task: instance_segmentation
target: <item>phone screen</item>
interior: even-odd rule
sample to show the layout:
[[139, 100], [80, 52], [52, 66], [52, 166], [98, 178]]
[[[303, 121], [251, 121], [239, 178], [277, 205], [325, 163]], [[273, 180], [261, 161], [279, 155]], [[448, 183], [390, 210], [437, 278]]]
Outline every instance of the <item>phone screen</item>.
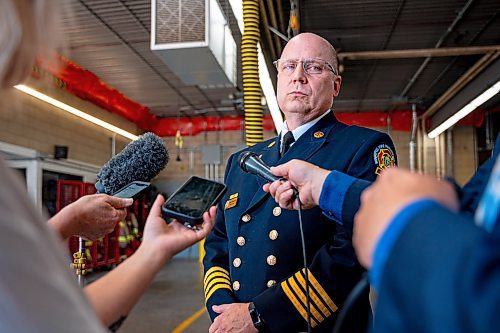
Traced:
[[180, 213], [180, 214], [195, 218], [201, 217], [205, 211], [209, 209], [221, 195], [224, 191], [225, 185], [217, 182], [193, 176], [176, 192], [164, 203], [164, 209]]
[[150, 183], [147, 182], [135, 181], [131, 183], [122, 188], [115, 193], [114, 192], [113, 196], [121, 198], [134, 198], [138, 196], [141, 192], [149, 187]]

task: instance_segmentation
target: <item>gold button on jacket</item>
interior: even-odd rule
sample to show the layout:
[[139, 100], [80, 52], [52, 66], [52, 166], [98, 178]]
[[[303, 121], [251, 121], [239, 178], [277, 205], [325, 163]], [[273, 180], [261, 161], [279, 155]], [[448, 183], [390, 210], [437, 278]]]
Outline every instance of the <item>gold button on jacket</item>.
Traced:
[[277, 206], [278, 207], [273, 208], [273, 215], [277, 217], [281, 215], [281, 207]]
[[251, 216], [250, 214], [246, 214], [242, 217], [242, 221], [245, 222], [249, 222], [251, 220]]
[[233, 261], [233, 266], [237, 268], [241, 266], [241, 259], [239, 258], [235, 258]]
[[276, 264], [277, 260], [277, 259], [274, 255], [270, 255], [267, 257], [267, 261], [268, 265], [273, 266]]
[[237, 239], [237, 244], [240, 246], [244, 246], [246, 242], [245, 238], [241, 236], [240, 235]]
[[269, 280], [267, 283], [267, 287], [269, 287], [269, 288], [274, 286], [275, 284], [276, 286], [276, 281], [274, 280]]
[[271, 230], [269, 233], [269, 238], [274, 241], [275, 240], [278, 238], [278, 234], [279, 235], [277, 230]]

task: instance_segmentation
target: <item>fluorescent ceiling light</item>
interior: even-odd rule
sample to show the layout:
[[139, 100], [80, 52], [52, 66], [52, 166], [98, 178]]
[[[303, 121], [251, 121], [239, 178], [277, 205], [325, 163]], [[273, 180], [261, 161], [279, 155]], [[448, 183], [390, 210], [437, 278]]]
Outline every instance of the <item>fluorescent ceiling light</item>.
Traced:
[[29, 87], [25, 85], [17, 85], [13, 87], [25, 93], [50, 104], [59, 108], [74, 115], [84, 119], [104, 128], [127, 138], [131, 140], [137, 140], [139, 137], [133, 134], [108, 123], [90, 115], [82, 111], [70, 106]]
[[281, 131], [283, 124], [283, 118], [280, 111], [277, 101], [274, 89], [266, 63], [259, 42], [258, 47], [259, 73], [259, 77], [262, 89], [264, 93], [267, 103], [269, 109], [277, 132]]
[[435, 128], [435, 129], [428, 133], [428, 137], [432, 139], [436, 137], [455, 124], [460, 120], [483, 104], [497, 94], [500, 90], [500, 79], [493, 86], [486, 90], [445, 121]]
[[[277, 133], [281, 130], [283, 123], [283, 118], [277, 102], [276, 96], [265, 60], [263, 54], [261, 50], [260, 43], [258, 43], [259, 78], [261, 87], [267, 102], [267, 105], [270, 111]], [[244, 26], [243, 19], [242, 0], [229, 0], [232, 9], [238, 24], [241, 33], [243, 34]]]

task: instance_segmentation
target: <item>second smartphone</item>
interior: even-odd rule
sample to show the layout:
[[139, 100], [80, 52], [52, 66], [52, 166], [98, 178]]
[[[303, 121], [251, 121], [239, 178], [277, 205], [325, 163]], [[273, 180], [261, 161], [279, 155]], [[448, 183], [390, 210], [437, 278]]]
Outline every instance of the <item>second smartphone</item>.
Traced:
[[169, 217], [174, 218], [182, 222], [190, 228], [203, 223], [203, 214], [212, 206], [218, 202], [226, 191], [226, 186], [221, 183], [196, 176], [192, 176], [174, 193], [166, 200], [162, 207], [162, 212], [164, 217]]

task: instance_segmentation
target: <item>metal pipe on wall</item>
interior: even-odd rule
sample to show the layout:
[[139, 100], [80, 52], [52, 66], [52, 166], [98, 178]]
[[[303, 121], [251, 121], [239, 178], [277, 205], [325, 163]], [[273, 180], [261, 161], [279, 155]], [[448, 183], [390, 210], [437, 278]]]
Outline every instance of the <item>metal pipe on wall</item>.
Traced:
[[412, 105], [412, 120], [410, 133], [409, 150], [409, 163], [410, 169], [412, 172], [416, 170], [415, 156], [416, 154], [416, 133], [418, 125], [417, 118], [416, 105], [414, 102]]
[[446, 131], [446, 176], [452, 177], [454, 176], [453, 155], [453, 128], [451, 128]]
[[425, 123], [422, 119], [418, 118], [417, 119], [417, 143], [416, 148], [417, 166], [417, 170], [422, 173], [424, 172], [424, 145], [425, 127]]
[[438, 135], [434, 140], [435, 144], [436, 160], [436, 177], [441, 178], [445, 177], [446, 163], [446, 154], [445, 135]]
[[191, 177], [194, 173], [194, 164], [195, 166], [194, 157], [194, 149], [189, 149], [189, 154], [188, 156], [189, 160], [189, 164], [188, 171], [189, 169], [189, 174]]

